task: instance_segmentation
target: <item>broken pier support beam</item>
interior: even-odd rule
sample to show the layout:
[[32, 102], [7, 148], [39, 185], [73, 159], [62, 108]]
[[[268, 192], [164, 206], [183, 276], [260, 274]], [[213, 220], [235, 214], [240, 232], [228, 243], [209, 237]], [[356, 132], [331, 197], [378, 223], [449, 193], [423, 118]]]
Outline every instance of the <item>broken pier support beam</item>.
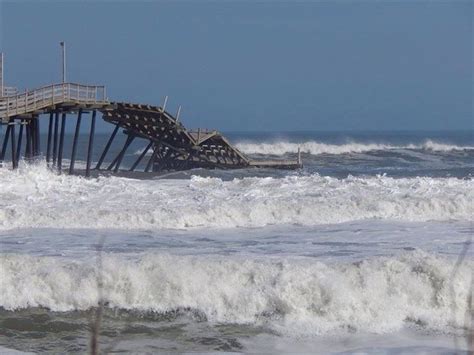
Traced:
[[128, 133], [126, 141], [123, 147], [119, 153], [116, 157], [108, 167], [107, 170], [114, 170], [114, 172], [117, 172], [120, 166], [126, 151], [134, 139], [136, 137], [133, 135], [129, 135]]
[[130, 171], [134, 171], [136, 168], [140, 163], [146, 155], [152, 146], [153, 144], [153, 142], [150, 142], [143, 151], [135, 162], [129, 170]]
[[102, 165], [107, 154], [113, 141], [114, 141], [116, 135], [120, 127], [118, 126], [120, 125], [116, 125], [103, 151], [95, 168], [96, 170], [100, 170], [101, 165]]
[[153, 152], [146, 166], [144, 171], [147, 172], [149, 172], [152, 166], [155, 162], [156, 157], [158, 153], [158, 147], [155, 145], [153, 148]]
[[115, 166], [114, 171], [115, 172], [117, 172], [119, 169], [126, 151], [135, 138], [135, 136], [133, 135], [129, 135], [127, 138], [127, 140], [122, 150], [119, 155], [118, 160]]

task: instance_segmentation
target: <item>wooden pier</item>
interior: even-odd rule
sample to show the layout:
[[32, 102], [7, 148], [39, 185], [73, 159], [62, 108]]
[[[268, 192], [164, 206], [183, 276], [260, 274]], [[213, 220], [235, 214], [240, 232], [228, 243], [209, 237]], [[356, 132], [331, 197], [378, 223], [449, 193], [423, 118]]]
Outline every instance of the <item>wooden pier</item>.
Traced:
[[[0, 124], [6, 127], [0, 153], [0, 162], [2, 166], [9, 149], [13, 169], [17, 168], [23, 148], [25, 160], [42, 159], [43, 155], [40, 148], [40, 121], [47, 121], [48, 129], [46, 150], [44, 157], [48, 165], [60, 172], [64, 171], [63, 162], [66, 123], [75, 117], [75, 132], [71, 144], [72, 149], [68, 171], [74, 174], [79, 132], [85, 114], [90, 114], [90, 124], [86, 163], [85, 175], [90, 177], [91, 169], [118, 172], [121, 168], [124, 156], [133, 141], [137, 138], [143, 138], [147, 143], [142, 152], [128, 170], [134, 172], [141, 163], [144, 167], [144, 172], [175, 171], [197, 168], [216, 169], [268, 168], [295, 169], [302, 167], [300, 158], [296, 161], [252, 161], [232, 146], [220, 132], [213, 130], [187, 130], [179, 120], [180, 109], [175, 117], [166, 110], [166, 99], [161, 107], [157, 106], [108, 101], [105, 86], [84, 85], [72, 83], [54, 84], [21, 93], [13, 89], [3, 87], [3, 74], [1, 74], [2, 87], [0, 95]], [[97, 112], [107, 122], [114, 126], [112, 133], [94, 167], [92, 159]], [[119, 132], [126, 136], [125, 142], [117, 155], [106, 161], [111, 147]], [[147, 156], [148, 162], [142, 164]]]

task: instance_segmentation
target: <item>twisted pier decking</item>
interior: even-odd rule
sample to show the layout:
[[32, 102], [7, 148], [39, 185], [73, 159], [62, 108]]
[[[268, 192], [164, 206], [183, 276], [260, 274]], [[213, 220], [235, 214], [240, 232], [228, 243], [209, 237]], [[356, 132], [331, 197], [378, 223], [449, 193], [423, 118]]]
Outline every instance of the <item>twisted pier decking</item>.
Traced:
[[[2, 90], [0, 97], [0, 123], [7, 126], [0, 154], [0, 162], [4, 161], [10, 139], [12, 167], [17, 167], [20, 156], [24, 126], [25, 128], [25, 158], [29, 159], [40, 156], [40, 115], [45, 114], [49, 116], [46, 156], [47, 163], [62, 171], [62, 166], [66, 119], [68, 114], [77, 114], [76, 124], [70, 160], [69, 172], [74, 173], [79, 132], [83, 115], [92, 112], [86, 163], [86, 176], [91, 175], [96, 115], [99, 110], [103, 119], [115, 127], [95, 167], [98, 170], [102, 169], [107, 155], [120, 128], [126, 136], [125, 143], [119, 153], [105, 169], [118, 173], [125, 154], [131, 143], [137, 138], [142, 138], [149, 142], [129, 170], [134, 171], [151, 150], [151, 155], [144, 169], [145, 172], [184, 170], [195, 168], [213, 168], [230, 169], [253, 167], [262, 167], [292, 169], [301, 168], [301, 161], [254, 161], [250, 160], [229, 143], [225, 137], [217, 131], [202, 130], [188, 131], [179, 120], [179, 111], [176, 117], [166, 111], [165, 107], [115, 102], [111, 102], [107, 99], [105, 86], [93, 86], [70, 83], [61, 83], [47, 86], [22, 93]], [[19, 134], [15, 133], [15, 126], [19, 126]]]

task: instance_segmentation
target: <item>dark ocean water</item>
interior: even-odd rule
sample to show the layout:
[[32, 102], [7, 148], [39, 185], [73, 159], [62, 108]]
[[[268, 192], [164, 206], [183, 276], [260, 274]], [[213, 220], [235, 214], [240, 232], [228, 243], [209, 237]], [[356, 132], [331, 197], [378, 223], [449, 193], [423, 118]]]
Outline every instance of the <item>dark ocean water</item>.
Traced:
[[[472, 131], [424, 132], [401, 132], [276, 132], [272, 133], [256, 132], [230, 132], [224, 133], [236, 147], [252, 159], [278, 159], [297, 160], [297, 152], [299, 147], [304, 166], [303, 173], [318, 173], [322, 175], [338, 177], [385, 174], [388, 176], [401, 177], [427, 176], [432, 177], [469, 177], [474, 171], [474, 136]], [[230, 177], [239, 176], [284, 176], [289, 172], [274, 170], [258, 170], [252, 169], [248, 171], [235, 171], [228, 173], [210, 172], [212, 176]], [[130, 167], [147, 144], [146, 140], [136, 139], [131, 145], [124, 158], [122, 168], [126, 170]], [[84, 131], [80, 136], [77, 157], [79, 170], [84, 167], [87, 148], [88, 136]], [[100, 133], [95, 136], [93, 160], [97, 162], [110, 134]], [[118, 135], [102, 167], [106, 168], [113, 158], [117, 156], [125, 141], [124, 135]], [[72, 143], [72, 134], [67, 134], [65, 139], [64, 156], [64, 166], [68, 167]], [[46, 151], [46, 135], [41, 136], [42, 151]], [[136, 170], [143, 170], [147, 162], [145, 158]], [[192, 174], [208, 174], [209, 172], [193, 172]], [[9, 159], [9, 149], [6, 157]]]

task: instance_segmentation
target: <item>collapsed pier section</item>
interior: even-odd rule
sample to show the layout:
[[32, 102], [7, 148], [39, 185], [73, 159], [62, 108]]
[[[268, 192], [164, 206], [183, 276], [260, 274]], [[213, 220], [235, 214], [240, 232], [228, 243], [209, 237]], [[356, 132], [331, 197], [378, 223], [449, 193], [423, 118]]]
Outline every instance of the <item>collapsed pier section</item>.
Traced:
[[[114, 109], [103, 111], [104, 120], [124, 129], [124, 133], [130, 137], [127, 141], [129, 145], [134, 138], [138, 137], [147, 139], [150, 143], [141, 154], [145, 155], [151, 150], [151, 163], [152, 171], [183, 170], [195, 168], [206, 168], [211, 169], [216, 168], [227, 169], [244, 168], [250, 165], [249, 159], [232, 146], [222, 134], [215, 130], [211, 131], [204, 130], [188, 131], [178, 119], [160, 107], [155, 106], [124, 103], [113, 103]], [[134, 166], [140, 162], [141, 155]]]

